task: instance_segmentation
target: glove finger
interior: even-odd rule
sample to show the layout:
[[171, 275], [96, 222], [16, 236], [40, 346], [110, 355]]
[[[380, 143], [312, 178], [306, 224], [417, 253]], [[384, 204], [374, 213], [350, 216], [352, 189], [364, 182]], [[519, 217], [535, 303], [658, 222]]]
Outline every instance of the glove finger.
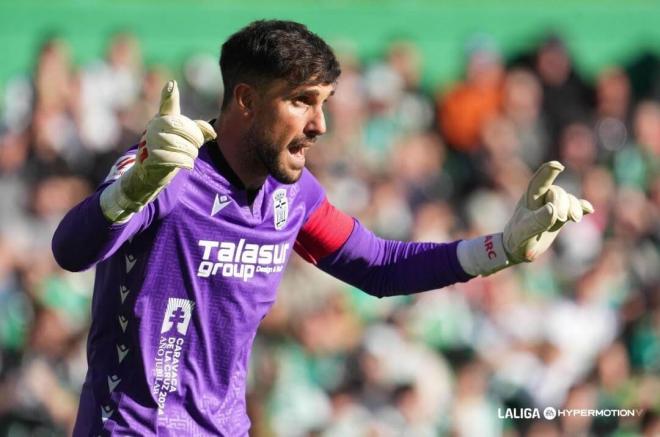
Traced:
[[174, 151], [162, 149], [158, 149], [151, 152], [152, 161], [145, 162], [145, 167], [150, 168], [157, 168], [155, 169], [173, 167], [179, 168], [192, 169], [194, 165], [194, 157]]
[[159, 108], [159, 115], [163, 116], [166, 115], [180, 115], [179, 91], [176, 80], [169, 80], [165, 85], [162, 90], [161, 94], [161, 98]]
[[152, 152], [156, 150], [165, 150], [185, 155], [194, 158], [196, 158], [198, 154], [198, 147], [192, 142], [185, 138], [184, 138], [177, 134], [173, 133], [162, 132], [157, 134], [158, 142], [157, 147], [153, 148]]
[[593, 213], [594, 212], [594, 208], [590, 202], [584, 199], [580, 199], [579, 201], [584, 215]]
[[543, 164], [535, 173], [532, 177], [529, 183], [525, 199], [527, 208], [534, 210], [542, 206], [545, 202], [544, 197], [553, 183], [559, 173], [564, 170], [564, 166], [557, 161], [550, 161]]
[[572, 221], [578, 223], [582, 219], [583, 215], [582, 205], [578, 199], [574, 195], [570, 194], [568, 196], [569, 201], [569, 205], [568, 218]]
[[214, 129], [208, 122], [201, 120], [195, 120], [195, 122], [198, 126], [202, 133], [204, 138], [204, 143], [205, 143], [216, 138], [218, 136], [217, 135]]
[[542, 232], [548, 229], [556, 222], [558, 218], [556, 209], [552, 203], [546, 203], [545, 205], [538, 209], [534, 211], [532, 215], [534, 219], [536, 226], [531, 226], [531, 231], [532, 235]]
[[204, 136], [196, 123], [184, 116], [169, 116], [167, 115], [154, 118], [150, 123], [148, 129], [148, 143], [153, 145], [153, 141], [149, 141], [153, 135], [159, 135], [162, 133], [172, 134], [177, 135], [193, 144], [197, 147], [201, 146], [204, 142]]
[[549, 188], [547, 193], [545, 197], [545, 201], [553, 204], [556, 210], [557, 219], [562, 222], [567, 221], [570, 204], [568, 195], [563, 188], [552, 184]]
[[526, 261], [532, 261], [539, 257], [543, 253], [549, 248], [554, 240], [559, 233], [556, 231], [547, 231], [540, 234], [537, 239], [529, 243], [526, 249], [525, 253], [525, 257]]
[[548, 203], [529, 214], [527, 217], [517, 224], [517, 238], [518, 244], [531, 238], [549, 229], [557, 220], [556, 210], [553, 204]]

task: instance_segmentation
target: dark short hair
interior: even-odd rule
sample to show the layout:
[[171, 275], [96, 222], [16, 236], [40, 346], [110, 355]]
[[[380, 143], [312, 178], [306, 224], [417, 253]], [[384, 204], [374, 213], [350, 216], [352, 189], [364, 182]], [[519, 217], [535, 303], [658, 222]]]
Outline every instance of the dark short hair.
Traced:
[[227, 106], [232, 98], [234, 87], [242, 82], [255, 86], [261, 86], [275, 79], [284, 79], [294, 86], [306, 85], [329, 84], [335, 83], [341, 72], [338, 61], [329, 45], [316, 34], [308, 30], [305, 25], [291, 21], [273, 20], [259, 20], [251, 23], [232, 35], [222, 46], [220, 64], [224, 86], [223, 109]]

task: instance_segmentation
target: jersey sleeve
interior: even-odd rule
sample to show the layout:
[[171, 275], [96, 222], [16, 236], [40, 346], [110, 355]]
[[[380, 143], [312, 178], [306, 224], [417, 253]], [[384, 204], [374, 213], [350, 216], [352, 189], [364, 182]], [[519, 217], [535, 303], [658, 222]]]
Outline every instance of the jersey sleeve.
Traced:
[[326, 272], [372, 295], [379, 297], [410, 294], [444, 287], [459, 282], [465, 282], [473, 277], [465, 272], [458, 261], [457, 252], [458, 241], [447, 243], [421, 242], [407, 242], [382, 239], [363, 226], [356, 219], [352, 232], [344, 244], [337, 250], [327, 255], [318, 262], [317, 266]]
[[412, 293], [441, 288], [457, 282], [464, 282], [472, 278], [462, 269], [457, 256], [458, 241], [447, 243], [424, 243], [387, 240], [378, 237], [366, 228], [357, 220], [334, 207], [321, 191], [320, 198], [307, 217], [299, 233], [294, 247], [297, 253], [309, 262], [335, 277], [378, 297]]
[[139, 212], [133, 215], [127, 223], [115, 224], [106, 219], [102, 212], [100, 204], [100, 196], [104, 189], [114, 182], [135, 163], [135, 158], [138, 146], [136, 145], [126, 151], [115, 163], [104, 181], [96, 191], [70, 210], [64, 217], [56, 229], [52, 241], [52, 250], [56, 261], [63, 268], [70, 271], [80, 271], [85, 270], [113, 255], [126, 241], [145, 229], [156, 220], [162, 218], [172, 210], [178, 199], [178, 194], [184, 187], [188, 172], [181, 171], [159, 195]]

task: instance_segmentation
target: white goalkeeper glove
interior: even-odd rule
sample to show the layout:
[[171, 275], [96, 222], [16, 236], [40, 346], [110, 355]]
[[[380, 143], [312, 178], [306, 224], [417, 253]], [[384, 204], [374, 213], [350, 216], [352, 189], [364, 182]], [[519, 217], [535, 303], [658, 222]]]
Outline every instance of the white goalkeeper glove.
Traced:
[[523, 262], [531, 262], [548, 249], [563, 225], [569, 221], [579, 222], [585, 214], [593, 213], [594, 209], [587, 200], [579, 199], [553, 183], [559, 173], [565, 169], [558, 161], [551, 161], [542, 165], [533, 176], [526, 191], [517, 204], [513, 215], [505, 227], [504, 232], [461, 241], [457, 249], [458, 259], [466, 273], [476, 276], [480, 275], [487, 276], [506, 267]]
[[181, 168], [192, 169], [200, 147], [206, 142], [216, 138], [216, 133], [209, 123], [199, 120], [194, 121], [180, 114], [179, 93], [176, 81], [170, 80], [162, 90], [159, 112], [149, 123], [145, 134], [138, 148], [134, 165], [101, 193], [100, 202], [103, 215], [113, 223], [122, 223], [128, 221], [133, 213], [140, 211], [144, 206], [155, 198], [158, 194], [175, 176]]

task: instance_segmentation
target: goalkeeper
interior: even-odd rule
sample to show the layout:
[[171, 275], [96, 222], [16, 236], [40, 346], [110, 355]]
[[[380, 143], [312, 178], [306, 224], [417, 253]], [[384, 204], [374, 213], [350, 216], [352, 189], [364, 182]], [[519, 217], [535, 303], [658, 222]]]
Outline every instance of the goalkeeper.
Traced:
[[163, 89], [159, 112], [149, 124], [140, 144], [125, 151], [96, 192], [72, 209], [63, 219], [53, 238], [54, 257], [63, 268], [76, 272], [97, 265], [88, 348], [88, 371], [83, 388], [74, 436], [121, 435], [247, 435], [250, 426], [245, 401], [246, 376], [251, 348], [259, 324], [275, 300], [276, 290], [292, 251], [334, 276], [378, 297], [420, 292], [487, 275], [514, 264], [532, 261], [547, 249], [565, 222], [578, 221], [593, 208], [552, 183], [563, 167], [557, 162], [546, 163], [536, 172], [502, 233], [447, 243], [417, 243], [382, 240], [363, 227], [360, 222], [336, 209], [326, 198], [323, 188], [305, 166], [306, 152], [325, 131], [324, 104], [333, 94], [341, 69], [329, 45], [298, 23], [283, 21], [257, 21], [234, 34], [223, 44], [220, 62], [225, 91], [220, 117], [210, 122], [193, 121], [180, 114], [177, 84], [170, 80]]

